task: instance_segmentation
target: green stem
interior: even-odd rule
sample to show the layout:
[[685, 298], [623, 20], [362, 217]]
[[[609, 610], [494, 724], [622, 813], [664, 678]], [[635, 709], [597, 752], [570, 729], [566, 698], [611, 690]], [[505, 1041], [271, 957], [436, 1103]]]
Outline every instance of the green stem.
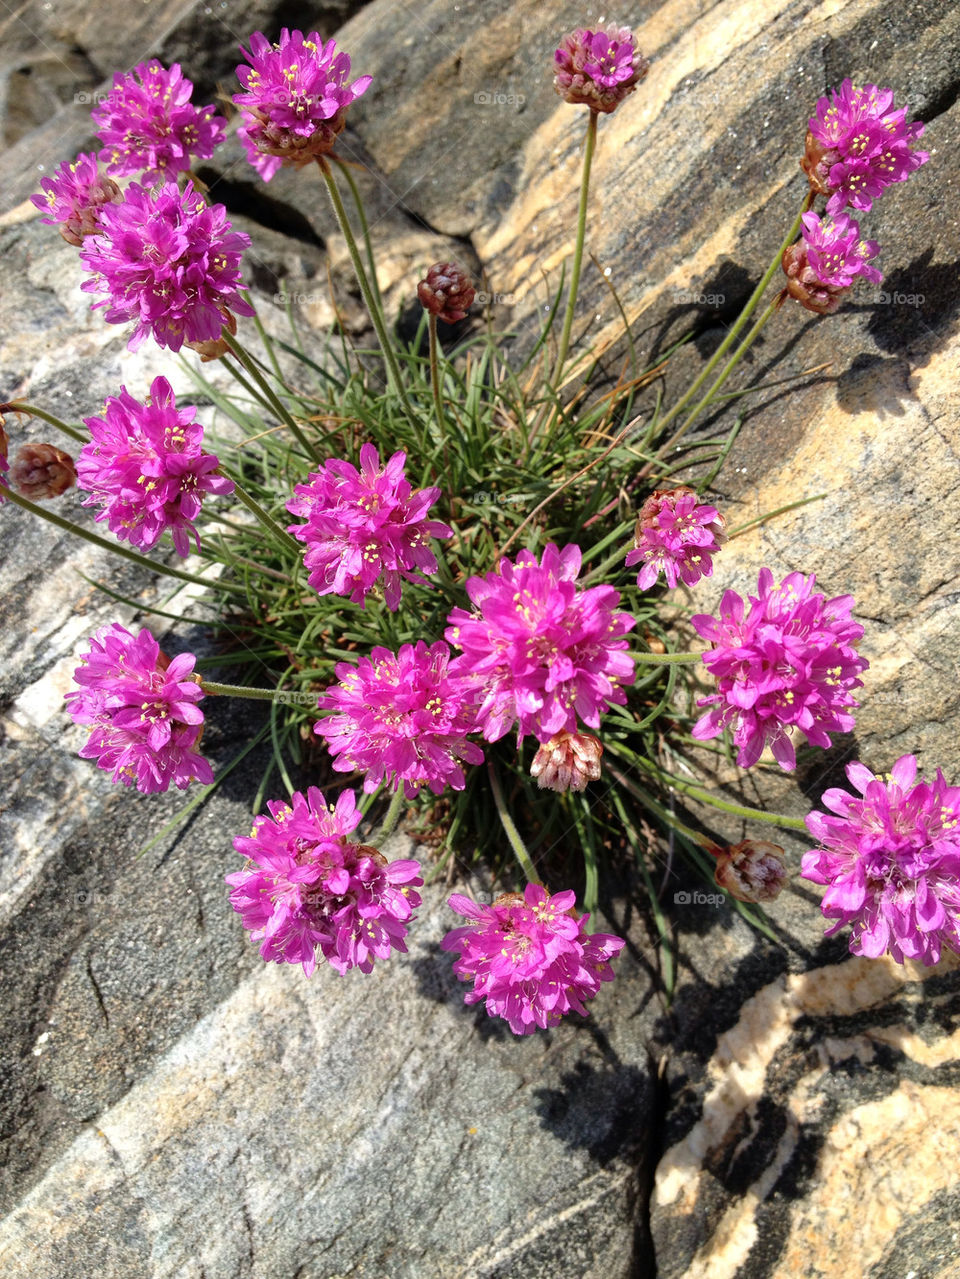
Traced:
[[445, 416], [443, 406], [439, 370], [439, 348], [437, 328], [437, 317], [432, 313], [428, 313], [429, 356], [432, 391], [439, 432], [444, 441], [445, 465], [449, 473], [449, 468], [446, 453], [446, 447]]
[[[292, 697], [299, 699], [302, 695], [298, 692], [294, 693], [281, 689], [265, 689], [243, 686], [224, 684], [206, 680], [201, 680], [201, 688], [205, 694], [217, 696], [229, 696], [255, 700], [276, 701], [285, 702]], [[310, 696], [311, 701], [316, 700]]]
[[404, 783], [399, 780], [397, 788], [392, 797], [388, 810], [380, 827], [372, 838], [376, 847], [382, 844], [393, 832], [397, 825], [406, 800]]
[[338, 224], [345, 239], [361, 292], [379, 341], [387, 369], [388, 380], [393, 391], [398, 395], [409, 418], [414, 421], [415, 417], [404, 388], [399, 368], [380, 308], [372, 289], [361, 259], [355, 237], [349, 224], [336, 182], [325, 157], [319, 157], [318, 164], [327, 188]]
[[552, 381], [553, 386], [559, 389], [570, 342], [580, 278], [584, 246], [589, 193], [590, 172], [597, 136], [598, 113], [590, 109], [587, 134], [584, 148], [576, 239], [568, 298], [559, 348]]
[[25, 403], [16, 401], [0, 405], [0, 414], [8, 410], [17, 413], [24, 413], [42, 420], [53, 426], [74, 440], [83, 443], [88, 443], [90, 436], [84, 434], [76, 428], [65, 423], [46, 411]]
[[369, 280], [381, 311], [382, 311], [382, 299], [377, 278], [375, 259], [366, 216], [361, 197], [356, 183], [352, 175], [348, 164], [335, 155], [331, 154], [330, 159], [336, 164], [350, 187], [352, 198], [358, 214], [365, 251], [370, 272]]
[[541, 884], [541, 880], [537, 873], [526, 847], [512, 818], [507, 810], [499, 778], [492, 760], [487, 764], [495, 805], [502, 825], [517, 859], [528, 883]]
[[221, 335], [227, 346], [263, 393], [271, 409], [290, 430], [310, 458], [319, 463], [321, 459], [315, 447], [308, 441], [299, 425], [278, 398], [260, 372], [251, 356], [225, 328]]
[[702, 653], [669, 653], [665, 654], [639, 653], [634, 652], [632, 655], [638, 664], [656, 665], [694, 665], [701, 661]]
[[821, 493], [777, 508], [732, 529], [725, 537], [728, 542], [752, 528], [789, 511], [813, 502], [826, 499], [828, 493]]
[[293, 554], [295, 558], [299, 560], [301, 547], [293, 537], [277, 524], [261, 505], [234, 480], [235, 494], [241, 501], [270, 533], [273, 538], [283, 550]]
[[238, 584], [209, 579], [152, 560], [83, 528], [65, 519], [0, 485], [3, 497], [61, 529], [77, 536], [105, 550], [155, 572], [207, 587], [244, 593], [244, 588]]

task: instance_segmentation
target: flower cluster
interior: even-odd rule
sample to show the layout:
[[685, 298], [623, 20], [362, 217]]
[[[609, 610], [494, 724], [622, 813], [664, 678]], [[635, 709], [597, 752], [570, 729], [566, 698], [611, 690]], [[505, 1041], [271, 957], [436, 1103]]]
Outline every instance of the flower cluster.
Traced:
[[568, 103], [588, 105], [593, 112], [610, 113], [633, 91], [649, 69], [649, 64], [636, 48], [632, 31], [626, 27], [596, 30], [578, 29], [565, 36], [555, 52], [554, 90]]
[[906, 108], [894, 109], [892, 89], [869, 85], [854, 87], [850, 79], [845, 79], [840, 88], [819, 99], [815, 116], [810, 119], [805, 155], [801, 163], [814, 192], [828, 196], [827, 213], [833, 217], [847, 206], [868, 211], [887, 186], [903, 181], [930, 157], [928, 153], [914, 149], [913, 143], [922, 135], [924, 126], [921, 122], [906, 123]]
[[782, 268], [787, 278], [787, 291], [807, 309], [819, 314], [830, 314], [836, 311], [857, 274], [876, 283], [882, 279], [882, 273], [870, 264], [879, 251], [879, 244], [861, 239], [859, 224], [844, 213], [823, 222], [814, 212], [807, 212], [801, 219], [803, 231], [800, 239], [783, 252]]
[[198, 109], [191, 104], [192, 82], [183, 78], [180, 65], [175, 63], [168, 71], [155, 59], [137, 65], [129, 74], [115, 73], [112, 90], [91, 114], [103, 147], [99, 156], [110, 172], [119, 175], [142, 173], [142, 181], [148, 185], [190, 169], [191, 155], [207, 160], [224, 137], [226, 125], [212, 104]]
[[706, 740], [731, 727], [740, 767], [752, 767], [768, 744], [781, 768], [792, 769], [797, 761], [788, 730], [799, 729], [813, 746], [830, 747], [829, 733], [851, 731], [855, 722], [850, 710], [858, 705], [849, 691], [863, 684], [857, 677], [869, 664], [857, 654], [854, 645], [863, 635], [863, 627], [851, 619], [852, 596], [829, 599], [812, 593], [815, 578], [792, 572], [777, 586], [769, 568], [761, 569], [757, 597], [749, 597], [749, 611], [741, 597], [730, 589], [723, 594], [719, 617], [696, 615], [690, 621], [701, 637], [714, 645], [701, 659], [717, 682], [717, 693], [699, 700], [699, 706], [711, 706], [692, 729], [694, 738]]
[[571, 1009], [585, 1015], [584, 1001], [595, 997], [602, 983], [613, 979], [610, 963], [626, 943], [614, 935], [584, 931], [588, 915], [578, 919], [574, 913], [575, 895], [570, 890], [550, 895], [541, 885], [527, 884], [524, 894], [504, 894], [490, 906], [479, 905], [459, 893], [449, 897], [450, 908], [472, 922], [448, 933], [441, 942], [443, 950], [460, 952], [453, 968], [458, 977], [475, 984], [464, 1000], [469, 1005], [485, 999], [488, 1014], [505, 1018], [514, 1034], [526, 1035], [555, 1024]]
[[623, 705], [627, 699], [622, 687], [633, 682], [634, 661], [627, 653], [628, 641], [622, 638], [636, 623], [632, 615], [615, 611], [620, 593], [606, 585], [581, 590], [576, 583], [583, 556], [576, 544], [559, 549], [552, 543], [545, 548], [540, 564], [531, 551], [521, 551], [514, 563], [504, 557], [494, 573], [468, 579], [466, 589], [475, 611], [451, 610], [445, 638], [463, 651], [450, 669], [475, 681], [479, 691], [477, 722], [487, 740], [496, 742], [517, 722], [519, 743], [530, 732], [543, 744], [561, 731], [576, 733], [578, 715], [588, 727], [598, 728], [600, 715], [612, 704]]
[[686, 485], [674, 489], [656, 491], [645, 501], [638, 515], [634, 541], [635, 549], [627, 554], [625, 567], [643, 563], [636, 582], [641, 590], [650, 589], [663, 571], [668, 588], [675, 588], [679, 579], [690, 587], [703, 577], [712, 575], [712, 555], [723, 543], [724, 519], [713, 506], [698, 503], [696, 492]]
[[475, 694], [469, 681], [449, 674], [450, 649], [441, 640], [430, 646], [422, 641], [402, 646], [397, 654], [375, 646], [369, 658], [361, 657], [356, 666], [342, 662], [335, 667], [340, 684], [331, 686], [319, 697], [319, 709], [337, 712], [313, 725], [315, 733], [326, 739], [336, 770], [365, 772], [364, 791], [373, 792], [386, 777], [396, 790], [402, 780], [407, 798], [413, 798], [424, 784], [439, 795], [448, 783], [455, 791], [464, 789], [465, 779], [461, 762], [476, 764], [483, 762], [483, 751], [466, 737], [475, 727], [473, 709]]
[[10, 471], [9, 484], [20, 495], [34, 501], [59, 497], [77, 482], [75, 465], [71, 456], [50, 443], [27, 443], [19, 448]]
[[428, 312], [447, 323], [452, 324], [464, 319], [475, 298], [475, 290], [469, 274], [455, 263], [436, 263], [429, 268], [424, 279], [418, 283], [417, 292], [420, 303]]
[[197, 410], [192, 405], [177, 409], [173, 390], [164, 377], [155, 378], [147, 401], [141, 404], [122, 387], [120, 396], [107, 399], [103, 417], [84, 419], [92, 437], [77, 458], [77, 485], [92, 495], [83, 504], [102, 508], [96, 519], [105, 522], [117, 537], [145, 550], [154, 545], [168, 528], [178, 554], [189, 555], [191, 536], [198, 550], [200, 543], [195, 525], [205, 494], [227, 495], [233, 491], [234, 482], [218, 473], [218, 457], [202, 451], [203, 427], [195, 418]]
[[273, 44], [260, 32], [251, 35], [249, 52], [240, 48], [250, 65], [237, 67], [237, 75], [245, 92], [233, 96], [234, 103], [240, 107], [243, 123], [238, 133], [245, 146], [249, 161], [268, 182], [282, 165], [302, 166], [329, 153], [344, 126], [347, 108], [368, 89], [373, 77], [363, 76], [348, 84], [351, 67], [349, 55], [337, 51], [334, 39], [324, 44], [316, 31], [305, 37], [301, 31], [283, 29], [278, 43]]
[[196, 660], [193, 654], [183, 654], [170, 661], [162, 654], [154, 637], [144, 627], [136, 637], [119, 624], [111, 624], [97, 632], [89, 641], [89, 649], [82, 653], [73, 681], [81, 687], [65, 696], [69, 711], [76, 723], [92, 726], [89, 740], [79, 752], [81, 757], [96, 759], [100, 768], [113, 771], [113, 779], [146, 793], [166, 791], [172, 781], [181, 790], [195, 779], [208, 784], [214, 779], [209, 763], [196, 751], [205, 717], [197, 704], [205, 694], [192, 674]]
[[413, 860], [388, 861], [374, 848], [349, 842], [347, 837], [362, 820], [352, 790], [343, 791], [329, 807], [320, 791], [312, 786], [305, 795], [295, 791], [289, 804], [269, 801], [270, 816], [256, 817], [249, 837], [235, 837], [234, 848], [249, 860], [244, 869], [224, 877], [231, 887], [230, 902], [254, 940], [261, 940], [260, 953], [264, 960], [301, 964], [307, 977], [313, 973], [319, 954], [342, 974], [354, 967], [369, 974], [376, 958], [387, 958], [392, 950], [405, 951], [406, 927], [421, 899], [414, 889], [422, 884], [419, 864]]
[[122, 198], [119, 187], [111, 178], [100, 176], [96, 154], [86, 153], [78, 156], [75, 160], [63, 162], [53, 175], [40, 181], [41, 193], [31, 196], [32, 203], [47, 215], [39, 220], [47, 224], [59, 226], [61, 235], [67, 242], [76, 246], [82, 245], [84, 237], [98, 233], [102, 206]]
[[295, 486], [296, 497], [287, 502], [287, 510], [306, 519], [306, 524], [288, 526], [288, 531], [306, 545], [304, 560], [310, 583], [319, 594], [347, 595], [360, 604], [380, 579], [388, 609], [397, 610], [401, 596], [401, 580], [423, 581], [421, 574], [437, 572], [438, 563], [427, 539], [452, 537], [452, 528], [425, 515], [441, 493], [437, 486], [415, 491], [405, 477], [406, 452], [397, 451], [381, 469], [378, 450], [369, 442], [360, 448], [360, 469], [343, 459], [327, 459], [322, 471], [310, 474], [308, 483]]
[[814, 810], [805, 821], [820, 846], [803, 855], [802, 877], [827, 887], [822, 900], [823, 915], [833, 922], [825, 934], [830, 936], [846, 925], [852, 925], [850, 952], [875, 958], [888, 951], [898, 963], [909, 957], [930, 966], [940, 960], [942, 945], [960, 952], [960, 787], [948, 787], [940, 769], [932, 783], [917, 777], [917, 760], [910, 754], [897, 759], [888, 778], [880, 779], [859, 762], [846, 766], [847, 776], [860, 798], [838, 788], [826, 791], [821, 799], [830, 814]]
[[104, 317], [110, 323], [138, 322], [127, 347], [135, 351], [150, 333], [159, 345], [178, 351], [185, 342], [203, 342], [218, 338], [232, 311], [248, 317], [255, 313], [241, 292], [240, 264], [242, 251], [251, 244], [247, 234], [232, 231], [223, 205], [208, 206], [188, 181], [182, 193], [173, 182], [153, 190], [133, 182], [126, 190], [123, 203], [104, 205], [100, 213], [100, 233], [86, 242], [80, 260], [93, 277], [82, 285], [83, 291], [108, 294], [108, 299], [95, 305], [108, 307]]

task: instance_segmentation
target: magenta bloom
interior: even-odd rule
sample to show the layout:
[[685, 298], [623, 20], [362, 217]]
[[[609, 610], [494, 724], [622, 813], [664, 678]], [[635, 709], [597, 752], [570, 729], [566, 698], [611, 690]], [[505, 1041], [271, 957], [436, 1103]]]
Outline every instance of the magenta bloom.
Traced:
[[41, 180], [41, 193], [31, 196], [32, 203], [48, 215], [39, 220], [49, 225], [59, 225], [61, 235], [69, 243], [80, 247], [85, 236], [96, 234], [99, 229], [101, 209], [104, 205], [122, 198], [119, 187], [109, 178], [100, 176], [95, 153], [86, 153], [78, 156], [74, 161], [62, 163], [53, 175]]
[[233, 102], [240, 107], [244, 124], [237, 133], [245, 145], [250, 162], [268, 182], [281, 165], [303, 166], [330, 152], [345, 123], [347, 107], [367, 90], [373, 78], [365, 75], [348, 84], [351, 66], [349, 55], [337, 51], [334, 39], [324, 43], [315, 31], [305, 37], [301, 31], [282, 29], [279, 43], [271, 44], [261, 32], [251, 35], [249, 52], [240, 47], [250, 66], [237, 66], [237, 75], [245, 92], [234, 95]]
[[368, 442], [360, 448], [360, 469], [342, 459], [327, 460], [322, 471], [310, 474], [309, 482], [295, 487], [296, 497], [286, 504], [290, 513], [306, 517], [306, 524], [288, 526], [288, 531], [307, 545], [304, 560], [311, 584], [320, 596], [331, 593], [348, 596], [362, 605], [371, 589], [382, 578], [385, 603], [394, 612], [400, 604], [402, 579], [423, 582], [422, 573], [436, 573], [438, 565], [427, 539], [452, 537], [452, 528], [425, 515], [441, 492], [436, 486], [414, 492], [405, 477], [406, 452], [397, 451], [381, 469], [377, 448]]
[[142, 180], [147, 185], [174, 177], [176, 173], [189, 170], [192, 155], [199, 159], [209, 159], [225, 134], [226, 124], [212, 104], [198, 109], [191, 104], [192, 82], [183, 78], [180, 65], [175, 63], [168, 71], [155, 59], [137, 65], [130, 73], [115, 73], [113, 87], [105, 100], [90, 113], [103, 146], [99, 156], [110, 172], [120, 175], [142, 173]]
[[459, 978], [474, 982], [474, 988], [464, 997], [467, 1005], [485, 999], [488, 1014], [505, 1018], [514, 1034], [526, 1035], [555, 1024], [571, 1009], [586, 1015], [584, 1001], [595, 997], [602, 983], [614, 979], [610, 963], [626, 943], [614, 935], [585, 932], [588, 914], [578, 919], [574, 914], [575, 896], [571, 890], [551, 895], [540, 885], [527, 884], [524, 894], [503, 894], [490, 906], [479, 905], [459, 893], [449, 897], [450, 908], [472, 922], [447, 934], [441, 942], [442, 949], [461, 953], [453, 968]]
[[231, 494], [235, 483], [218, 472], [218, 457], [202, 451], [203, 427], [195, 419], [197, 410], [193, 405], [177, 409], [174, 394], [166, 379], [158, 376], [152, 383], [150, 396], [143, 405], [122, 388], [120, 397], [107, 399], [103, 418], [84, 418], [93, 438], [79, 453], [76, 465], [78, 487], [92, 494], [83, 504], [102, 508], [95, 520], [105, 521], [116, 536], [144, 550], [154, 546], [168, 528], [178, 553], [184, 557], [190, 552], [190, 537], [199, 551], [200, 541], [195, 525], [206, 494]]
[[846, 766], [847, 777], [862, 799], [838, 788], [826, 791], [821, 800], [834, 816], [814, 810], [805, 822], [821, 846], [803, 855], [802, 877], [827, 886], [821, 906], [825, 918], [834, 921], [826, 931], [827, 937], [852, 924], [850, 952], [875, 958], [887, 951], [901, 964], [905, 958], [918, 959], [927, 966], [938, 963], [943, 945], [960, 952], [960, 787], [948, 787], [940, 769], [932, 783], [917, 779], [917, 760], [909, 754], [898, 759], [888, 779], [877, 778], [859, 761]]
[[695, 490], [682, 486], [672, 490], [654, 492], [645, 502], [639, 513], [635, 536], [635, 549], [626, 555], [625, 567], [643, 563], [636, 582], [641, 590], [649, 589], [663, 572], [669, 589], [675, 588], [679, 579], [689, 586], [712, 574], [712, 555], [723, 544], [723, 518], [713, 506], [698, 503]]
[[448, 673], [450, 649], [441, 641], [430, 646], [419, 640], [416, 645], [404, 644], [396, 655], [381, 647], [374, 647], [369, 658], [360, 658], [356, 666], [342, 662], [335, 667], [340, 684], [331, 686], [319, 698], [319, 708], [338, 712], [314, 724], [314, 732], [326, 739], [337, 771], [365, 771], [364, 790], [372, 793], [386, 777], [395, 791], [402, 780], [407, 798], [413, 798], [423, 784], [439, 795], [448, 783], [455, 791], [464, 789], [465, 780], [461, 761], [474, 765], [483, 762], [483, 751], [466, 736], [475, 729], [474, 706], [475, 694], [471, 683]]
[[109, 294], [109, 299], [94, 305], [108, 307], [104, 316], [109, 323], [138, 322], [127, 348], [135, 351], [150, 333], [159, 345], [178, 352], [183, 344], [218, 339], [225, 323], [230, 323], [231, 311], [249, 317], [255, 312], [241, 292], [240, 256], [251, 241], [246, 234], [232, 231], [223, 205], [208, 206], [188, 181], [182, 193], [170, 182], [153, 191], [134, 182], [125, 190], [123, 202], [102, 207], [100, 234], [90, 239], [81, 252], [81, 262], [94, 276], [82, 285], [83, 291]]
[[649, 65], [636, 48], [631, 30], [625, 27], [596, 30], [577, 29], [564, 37], [555, 52], [555, 91], [571, 104], [585, 104], [597, 112], [610, 113], [629, 95], [647, 72]]
[[690, 620], [700, 636], [714, 644], [701, 659], [717, 682], [718, 692], [698, 702], [712, 708], [697, 721], [692, 734], [698, 741], [716, 737], [729, 726], [738, 750], [737, 764], [746, 769], [756, 763], [767, 744], [782, 769], [795, 768], [795, 752], [788, 731], [799, 728], [812, 746], [830, 747], [829, 733], [850, 731], [855, 725], [851, 709], [858, 705], [849, 691], [863, 685], [857, 676], [869, 665], [853, 647], [863, 635], [863, 627], [851, 619], [852, 596], [829, 599], [812, 592], [816, 577], [793, 572], [775, 587], [771, 570], [763, 567], [759, 575], [758, 597], [749, 597], [749, 612], [742, 598], [730, 589], [723, 594], [719, 618], [698, 614]]
[[787, 291], [805, 307], [819, 314], [833, 313], [858, 274], [878, 284], [882, 278], [881, 272], [870, 264], [879, 251], [879, 244], [861, 239], [859, 225], [845, 213], [823, 221], [814, 212], [808, 212], [802, 216], [802, 237], [784, 251], [782, 267], [787, 277]]
[[369, 974], [376, 958], [387, 958], [392, 949], [405, 952], [406, 927], [421, 899], [414, 889], [423, 883], [416, 860], [388, 861], [375, 849], [346, 840], [361, 820], [352, 789], [340, 793], [335, 806], [328, 806], [320, 790], [311, 786], [306, 795], [294, 793], [289, 804], [269, 801], [270, 817], [256, 817], [250, 836], [234, 838], [234, 849], [248, 858], [246, 868], [224, 877], [231, 887], [230, 902], [254, 940], [261, 941], [260, 953], [263, 960], [302, 964], [306, 976], [313, 974], [319, 952], [341, 975], [355, 967]]
[[172, 781], [181, 790], [195, 779], [208, 784], [214, 779], [209, 763], [196, 751], [205, 717], [197, 704], [205, 696], [192, 674], [196, 659], [193, 654], [183, 654], [169, 661], [160, 651], [156, 640], [145, 627], [135, 636], [119, 624], [110, 624], [91, 637], [89, 649], [82, 654], [73, 679], [81, 688], [66, 695], [67, 708], [76, 723], [92, 726], [90, 737], [79, 756], [96, 759], [100, 768], [113, 771], [113, 779], [146, 793], [166, 791]]
[[906, 180], [909, 175], [929, 159], [928, 153], [913, 149], [913, 143], [922, 135], [924, 126], [921, 122], [905, 123], [906, 108], [893, 109], [893, 90], [870, 85], [856, 88], [848, 78], [831, 96], [818, 99], [816, 116], [810, 119], [804, 160], [800, 162], [815, 192], [829, 196], [825, 210], [833, 217], [847, 206], [869, 211], [873, 202], [889, 185]]
[[476, 719], [487, 741], [496, 741], [518, 722], [518, 743], [530, 732], [543, 744], [563, 730], [576, 734], [578, 715], [588, 727], [598, 728], [600, 715], [612, 704], [625, 704], [624, 686], [633, 682], [634, 665], [624, 636], [636, 623], [628, 613], [614, 611], [621, 596], [609, 585], [580, 590], [576, 582], [582, 559], [580, 548], [573, 544], [560, 550], [552, 543], [545, 548], [540, 565], [530, 550], [521, 551], [514, 563], [504, 557], [496, 572], [468, 579], [466, 589], [475, 610], [471, 614], [457, 607], [449, 613], [446, 640], [464, 651], [451, 666], [452, 673], [474, 679], [480, 696]]

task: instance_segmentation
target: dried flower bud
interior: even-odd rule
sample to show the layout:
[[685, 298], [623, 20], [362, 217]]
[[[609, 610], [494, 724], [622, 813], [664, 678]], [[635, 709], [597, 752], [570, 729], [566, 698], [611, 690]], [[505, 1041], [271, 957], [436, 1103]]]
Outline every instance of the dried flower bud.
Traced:
[[568, 790], [583, 791], [589, 782], [600, 778], [601, 770], [600, 761], [604, 747], [597, 738], [585, 733], [573, 734], [563, 731], [556, 734], [544, 745], [540, 746], [531, 766], [531, 775], [537, 779], [539, 788], [563, 792]]
[[428, 269], [425, 279], [419, 282], [417, 292], [421, 304], [428, 312], [447, 323], [454, 323], [464, 318], [475, 297], [475, 292], [470, 276], [455, 263], [436, 263]]
[[565, 36], [555, 52], [555, 90], [567, 103], [588, 105], [594, 112], [611, 113], [630, 94], [649, 69], [649, 63], [635, 48], [633, 35], [630, 28], [611, 28], [594, 30], [578, 29]]
[[29, 443], [20, 447], [11, 467], [9, 477], [11, 486], [19, 495], [31, 500], [43, 500], [58, 497], [76, 483], [75, 461], [66, 453], [48, 443]]
[[711, 850], [716, 857], [715, 882], [738, 901], [755, 903], [774, 900], [781, 892], [787, 875], [784, 849], [774, 844], [762, 841], [746, 840], [738, 844]]

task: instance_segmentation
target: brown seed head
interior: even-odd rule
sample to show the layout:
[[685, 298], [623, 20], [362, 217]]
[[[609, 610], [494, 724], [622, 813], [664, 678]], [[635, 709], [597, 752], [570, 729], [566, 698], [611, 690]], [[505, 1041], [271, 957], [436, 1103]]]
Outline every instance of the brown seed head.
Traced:
[[716, 857], [715, 882], [737, 900], [754, 903], [774, 900], [780, 894], [787, 876], [784, 848], [762, 841], [746, 840], [738, 844], [713, 850]]
[[563, 792], [568, 790], [583, 791], [589, 782], [600, 778], [601, 772], [602, 743], [594, 736], [584, 733], [560, 732], [539, 748], [531, 766], [531, 774], [537, 781], [540, 788]]
[[470, 275], [455, 263], [436, 263], [429, 268], [424, 279], [419, 282], [417, 292], [422, 306], [430, 313], [447, 323], [454, 323], [464, 318], [475, 297], [475, 291]]
[[10, 486], [21, 496], [33, 501], [57, 498], [76, 483], [76, 475], [74, 461], [70, 455], [50, 444], [44, 443], [29, 443], [20, 447], [10, 468], [9, 478]]

